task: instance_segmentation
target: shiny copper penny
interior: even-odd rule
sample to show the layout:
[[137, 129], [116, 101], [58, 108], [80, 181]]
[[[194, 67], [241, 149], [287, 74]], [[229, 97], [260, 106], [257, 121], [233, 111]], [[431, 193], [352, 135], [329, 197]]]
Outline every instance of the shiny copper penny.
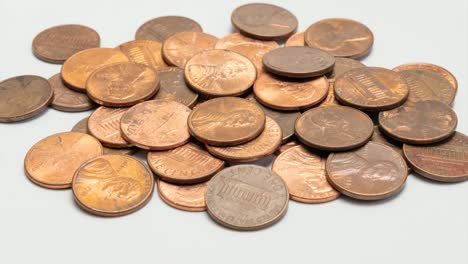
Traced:
[[170, 37], [164, 42], [163, 47], [163, 56], [166, 62], [171, 65], [176, 66], [180, 68], [184, 68], [187, 61], [191, 58], [196, 54], [203, 51], [214, 49], [215, 46], [218, 39], [211, 35], [205, 33], [199, 32], [180, 32]]
[[275, 41], [267, 41], [255, 39], [245, 36], [239, 33], [235, 33], [228, 35], [218, 40], [215, 46], [216, 49], [221, 49], [230, 50], [230, 48], [235, 47], [241, 45], [249, 44], [258, 45], [265, 45], [271, 47], [271, 49], [278, 48], [279, 44]]
[[195, 212], [206, 211], [205, 195], [207, 188], [207, 182], [191, 185], [177, 185], [169, 183], [163, 181], [158, 179], [158, 189], [159, 195], [163, 201], [172, 207], [182, 210], [186, 211]]
[[256, 77], [256, 69], [254, 64], [247, 58], [237, 53], [226, 50], [219, 50], [215, 49], [198, 53], [187, 62], [184, 70], [186, 79], [188, 83], [195, 91], [212, 97], [219, 96], [236, 96], [244, 93], [254, 84]]
[[334, 93], [334, 82], [331, 82], [330, 80], [329, 85], [328, 92], [326, 98], [318, 105], [320, 106], [335, 105], [339, 105], [339, 103], [336, 99]]
[[237, 165], [225, 169], [215, 175], [209, 182], [205, 197], [208, 213], [214, 220], [222, 225], [232, 229], [241, 230], [255, 230], [267, 227], [275, 223], [280, 220], [287, 210], [289, 195], [288, 190], [283, 180], [269, 169], [254, 165]]
[[105, 146], [113, 148], [128, 148], [133, 146], [123, 138], [121, 133], [120, 126], [120, 121], [123, 115], [129, 108], [110, 108], [102, 106], [95, 110], [90, 116], [88, 121], [88, 125], [89, 133], [95, 137]]
[[49, 136], [41, 140], [31, 147], [26, 156], [24, 162], [24, 166], [27, 177], [36, 184], [46, 188], [55, 189], [71, 188], [74, 172], [85, 162], [103, 154], [103, 149], [101, 144], [93, 137], [82, 133], [72, 132], [64, 132]]
[[162, 67], [157, 70], [158, 76], [160, 80], [160, 87], [159, 92], [155, 95], [153, 99], [160, 100], [170, 100], [178, 102], [191, 108], [197, 103], [198, 94], [192, 91], [188, 86], [185, 80], [184, 74], [184, 70], [177, 67]]
[[295, 126], [296, 135], [304, 144], [314, 148], [329, 151], [342, 151], [356, 148], [365, 144], [371, 138], [373, 131], [373, 125], [372, 121], [367, 115], [360, 111], [349, 107], [334, 105], [324, 106], [311, 109], [301, 115], [297, 120]]
[[409, 89], [406, 81], [401, 75], [393, 71], [382, 68], [372, 67], [364, 67], [350, 70], [341, 75], [336, 79], [334, 87], [336, 99], [341, 103], [361, 109], [371, 111], [378, 111], [392, 109], [404, 103], [408, 97], [409, 93]]
[[179, 16], [163, 16], [148, 21], [138, 28], [135, 37], [138, 40], [154, 40], [158, 41], [162, 43], [168, 38], [173, 35], [180, 32], [201, 32], [202, 30], [201, 26], [196, 22], [190, 18]]
[[267, 53], [273, 49], [271, 46], [266, 45], [249, 43], [250, 44], [246, 44], [234, 46], [230, 47], [229, 50], [233, 51], [242, 55], [248, 58], [255, 66], [257, 70], [257, 75], [264, 71], [263, 66], [263, 56]]
[[329, 81], [334, 82], [337, 76], [339, 76], [353, 69], [367, 67], [364, 64], [356, 60], [348, 58], [342, 58], [338, 57], [336, 58], [335, 59], [335, 64], [333, 70], [330, 75], [327, 76], [329, 80]]
[[190, 137], [187, 125], [187, 119], [191, 111], [189, 107], [173, 101], [157, 100], [151, 100], [136, 105], [127, 110], [121, 119], [121, 130], [124, 138], [136, 146], [140, 148], [152, 150], [166, 150], [175, 148], [183, 145], [189, 141]]
[[393, 70], [398, 72], [406, 70], [422, 70], [432, 72], [437, 74], [443, 77], [448, 81], [449, 81], [455, 91], [458, 89], [458, 83], [456, 77], [448, 70], [440, 66], [428, 63], [408, 63], [410, 64], [405, 64], [395, 67]]
[[137, 159], [126, 155], [105, 155], [90, 160], [82, 165], [76, 172], [73, 179], [72, 189], [75, 200], [83, 209], [93, 214], [104, 216], [119, 216], [131, 213], [141, 208], [150, 200], [154, 187], [154, 179], [150, 170], [141, 162]]
[[283, 144], [279, 147], [275, 153], [275, 155], [279, 155], [289, 149], [293, 147], [301, 145], [301, 143], [295, 140], [292, 140], [288, 142]]
[[52, 107], [58, 110], [68, 112], [75, 112], [86, 111], [92, 109], [95, 105], [91, 99], [85, 94], [77, 92], [68, 88], [63, 81], [61, 77], [60, 72], [48, 79], [51, 86], [54, 91], [54, 95], [51, 104]]
[[374, 131], [372, 136], [370, 140], [371, 141], [385, 145], [389, 146], [390, 147], [401, 155], [403, 155], [402, 149], [403, 145], [402, 143], [395, 140], [387, 136], [380, 131], [379, 126], [374, 126]]
[[264, 130], [265, 124], [265, 115], [261, 108], [254, 103], [248, 100], [234, 97], [222, 97], [209, 100], [196, 106], [188, 118], [188, 123], [190, 134], [200, 141], [207, 144], [215, 146], [231, 146], [245, 143], [257, 137]]
[[375, 38], [369, 28], [359, 22], [348, 19], [338, 18], [331, 18], [322, 20], [310, 26], [306, 31], [304, 36], [306, 44], [311, 47], [314, 47], [328, 52], [336, 57], [359, 58], [368, 54], [371, 50]]
[[305, 46], [305, 42], [304, 37], [305, 32], [298, 32], [300, 33], [296, 33], [290, 37], [288, 39], [285, 43], [284, 45], [287, 47], [292, 46]]
[[35, 56], [44, 61], [52, 63], [62, 63], [71, 56], [77, 52], [87, 49], [99, 47], [100, 43], [100, 37], [96, 31], [88, 27], [80, 25], [61, 25], [46, 29], [37, 35], [34, 39], [32, 45], [32, 49]]
[[120, 45], [118, 48], [128, 57], [131, 62], [143, 64], [152, 68], [157, 69], [161, 67], [167, 66], [162, 56], [162, 45], [160, 42], [151, 40], [133, 40]]
[[367, 200], [375, 200], [384, 199], [394, 195], [399, 192], [403, 186], [408, 176], [406, 163], [401, 155], [388, 146], [373, 142], [369, 142], [364, 146], [354, 151], [330, 154], [327, 160], [326, 169], [328, 182], [337, 190], [343, 194], [356, 199]]
[[32, 75], [25, 75], [21, 76], [16, 76], [0, 82], [0, 122], [14, 122], [24, 120], [38, 115], [44, 111], [51, 102], [53, 98], [53, 90], [47, 80], [41, 77]]
[[379, 115], [379, 124], [384, 133], [397, 140], [405, 143], [414, 144], [425, 144], [434, 143], [445, 139], [451, 136], [455, 131], [457, 124], [457, 117], [455, 112], [447, 105], [439, 101], [434, 100], [426, 101], [409, 102], [393, 110], [381, 112]]

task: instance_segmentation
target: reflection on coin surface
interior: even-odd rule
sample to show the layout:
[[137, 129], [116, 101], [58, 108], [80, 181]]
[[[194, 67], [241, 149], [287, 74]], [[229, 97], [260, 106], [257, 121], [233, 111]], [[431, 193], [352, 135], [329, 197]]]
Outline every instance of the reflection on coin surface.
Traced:
[[329, 80], [329, 81], [334, 82], [337, 76], [339, 76], [353, 69], [366, 67], [364, 64], [356, 60], [347, 58], [342, 58], [338, 57], [336, 58], [335, 59], [335, 64], [333, 70], [330, 75], [327, 76]]
[[264, 45], [270, 47], [271, 49], [278, 48], [279, 44], [275, 41], [265, 41], [251, 38], [243, 35], [239, 33], [234, 33], [226, 36], [218, 40], [215, 46], [216, 49], [220, 49], [229, 50], [233, 47], [249, 44], [254, 45]]
[[93, 108], [95, 104], [89, 98], [86, 94], [80, 93], [70, 89], [66, 87], [61, 77], [60, 72], [48, 79], [49, 82], [54, 92], [53, 101], [52, 99], [51, 106], [54, 108], [61, 111], [72, 112], [76, 112], [85, 111]]
[[298, 32], [300, 33], [296, 33], [290, 37], [289, 38], [285, 43], [284, 46], [288, 47], [291, 46], [305, 46], [304, 36], [305, 32]]
[[88, 127], [90, 134], [97, 138], [103, 145], [108, 147], [115, 148], [127, 148], [132, 145], [124, 139], [121, 134], [120, 125], [120, 121], [123, 114], [130, 108], [110, 108], [102, 106], [97, 109], [93, 112], [89, 118], [88, 123]]
[[184, 70], [177, 67], [162, 67], [157, 70], [158, 76], [160, 80], [160, 87], [159, 92], [155, 95], [153, 99], [158, 100], [170, 100], [178, 102], [187, 106], [191, 109], [196, 103], [198, 98], [198, 94], [194, 92], [188, 87], [186, 83], [184, 74]]
[[176, 66], [183, 69], [188, 60], [198, 53], [204, 51], [213, 49], [218, 39], [211, 35], [205, 33], [199, 32], [180, 32], [170, 37], [164, 42], [163, 47], [163, 56], [166, 62], [171, 65]]
[[150, 67], [154, 69], [158, 69], [160, 67], [167, 66], [162, 56], [162, 45], [160, 42], [151, 40], [133, 40], [120, 45], [118, 48], [126, 55], [131, 62], [143, 64]]
[[207, 188], [207, 182], [191, 185], [177, 185], [169, 183], [163, 181], [158, 179], [158, 191], [161, 199], [169, 205], [175, 208], [186, 211], [195, 212], [204, 211], [206, 210], [205, 195]]
[[444, 68], [440, 66], [428, 63], [411, 63], [409, 64], [404, 64], [397, 67], [393, 69], [394, 71], [413, 70], [422, 70], [432, 72], [437, 74], [443, 77], [448, 81], [449, 81], [455, 91], [458, 89], [458, 84], [457, 80], [453, 74], [451, 72]]
[[263, 66], [263, 56], [267, 53], [273, 49], [271, 46], [259, 44], [248, 43], [248, 44], [239, 45], [230, 47], [229, 50], [233, 51], [242, 55], [249, 59], [255, 66], [257, 70], [258, 75], [259, 74], [264, 71]]
[[148, 21], [138, 28], [135, 38], [138, 40], [154, 40], [158, 41], [162, 43], [169, 37], [177, 33], [182, 32], [201, 32], [202, 30], [201, 26], [196, 22], [190, 18], [179, 16], [163, 16]]

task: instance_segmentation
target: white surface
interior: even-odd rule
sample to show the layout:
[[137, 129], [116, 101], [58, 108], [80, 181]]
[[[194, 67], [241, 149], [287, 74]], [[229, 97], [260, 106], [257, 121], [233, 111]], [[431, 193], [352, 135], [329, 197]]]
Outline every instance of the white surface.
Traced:
[[[188, 213], [171, 208], [161, 201], [156, 192], [148, 205], [132, 215], [116, 218], [100, 218], [85, 213], [75, 205], [70, 190], [54, 191], [41, 188], [28, 181], [23, 172], [23, 159], [29, 148], [37, 141], [53, 133], [67, 131], [78, 121], [90, 113], [65, 113], [50, 109], [46, 113], [30, 121], [13, 124], [0, 124], [0, 263], [147, 263], [254, 263], [418, 263], [468, 263], [468, 182], [456, 184], [438, 184], [413, 175], [409, 177], [404, 190], [394, 198], [382, 202], [364, 203], [344, 198], [317, 206], [291, 202], [286, 217], [273, 227], [258, 232], [234, 232], [218, 226], [204, 213]], [[391, 68], [400, 64], [421, 61], [442, 65], [454, 73], [460, 84], [454, 107], [459, 117], [458, 131], [468, 134], [467, 98], [468, 38], [468, 1], [407, 1], [352, 1], [299, 1], [271, 1], [288, 9], [297, 16], [302, 30], [319, 19], [330, 17], [345, 17], [357, 19], [371, 28], [375, 35], [375, 45], [371, 55], [364, 60], [365, 64]], [[36, 74], [48, 78], [59, 71], [60, 66], [45, 63], [32, 56], [30, 44], [35, 35], [44, 29], [58, 24], [77, 23], [93, 27], [101, 34], [102, 46], [112, 47], [132, 39], [138, 26], [155, 16], [174, 14], [191, 17], [200, 23], [206, 32], [220, 37], [231, 32], [230, 13], [235, 7], [246, 1], [181, 1], [177, 0], [157, 1], [102, 1], [92, 0], [62, 1], [34, 1], [0, 0], [0, 79], [22, 74]]]

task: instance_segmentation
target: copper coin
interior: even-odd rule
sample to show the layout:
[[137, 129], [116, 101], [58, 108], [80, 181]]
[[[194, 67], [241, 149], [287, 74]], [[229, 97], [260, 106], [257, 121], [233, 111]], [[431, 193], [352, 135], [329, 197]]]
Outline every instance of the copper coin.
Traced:
[[271, 108], [279, 110], [297, 110], [307, 108], [318, 104], [325, 99], [328, 93], [329, 85], [327, 78], [323, 77], [312, 79], [294, 79], [286, 78], [267, 73], [262, 73], [255, 82], [254, 87], [254, 92], [257, 99], [263, 104]]
[[157, 100], [152, 100], [141, 103], [130, 108], [121, 118], [121, 130], [124, 138], [136, 146], [140, 148], [152, 150], [166, 150], [175, 148], [183, 145], [189, 141], [190, 137], [187, 125], [187, 119], [191, 111], [189, 107], [173, 101]]
[[53, 101], [52, 99], [51, 106], [54, 108], [61, 111], [71, 112], [75, 112], [86, 111], [94, 108], [94, 104], [92, 100], [85, 94], [77, 92], [68, 88], [63, 81], [61, 77], [60, 72], [48, 79], [49, 82], [54, 92]]
[[94, 30], [88, 27], [80, 25], [61, 25], [59, 26], [51, 27], [39, 33], [34, 39], [32, 45], [32, 49], [35, 56], [44, 61], [52, 63], [62, 63], [71, 56], [77, 52], [87, 49], [99, 47], [100, 43], [100, 38], [98, 33]]
[[53, 98], [53, 90], [47, 80], [41, 77], [32, 75], [25, 75], [21, 76], [17, 76], [0, 82], [0, 122], [15, 122], [31, 118], [38, 115], [44, 111], [51, 102]]
[[199, 183], [207, 180], [224, 167], [224, 161], [218, 159], [214, 157], [201, 147], [193, 143], [189, 143], [174, 149], [166, 151], [148, 152], [147, 159], [149, 165], [153, 172], [165, 181], [177, 184], [190, 184]]
[[443, 142], [424, 146], [404, 145], [403, 148], [404, 155], [411, 168], [419, 174], [432, 180], [444, 182], [456, 182], [468, 180], [468, 137], [462, 133], [456, 132], [454, 136]]
[[379, 115], [379, 124], [384, 133], [397, 140], [405, 143], [414, 144], [425, 144], [434, 143], [445, 139], [451, 136], [455, 131], [457, 124], [457, 117], [455, 112], [447, 105], [439, 101], [433, 100], [428, 101], [418, 101], [414, 103], [410, 102], [390, 111], [381, 112]]
[[159, 89], [159, 79], [155, 71], [151, 68], [142, 64], [127, 62], [113, 64], [107, 65], [100, 68], [95, 71], [90, 75], [86, 84], [87, 95], [94, 101], [99, 104], [110, 107], [122, 107], [131, 106], [150, 98], [154, 96]]
[[163, 56], [166, 62], [171, 65], [176, 66], [180, 68], [184, 68], [187, 61], [191, 58], [196, 54], [200, 52], [213, 49], [218, 39], [211, 35], [205, 33], [199, 32], [180, 32], [170, 37], [164, 42], [163, 47]]
[[289, 195], [288, 190], [283, 180], [269, 169], [254, 165], [237, 165], [225, 169], [215, 175], [209, 182], [205, 197], [208, 213], [214, 220], [222, 225], [232, 229], [241, 230], [256, 230], [270, 226], [280, 220], [287, 210]]
[[365, 144], [371, 138], [373, 131], [373, 125], [372, 121], [367, 115], [360, 111], [349, 107], [334, 105], [324, 106], [311, 109], [301, 115], [297, 120], [295, 126], [296, 136], [306, 145], [315, 148], [328, 151], [342, 151], [356, 148]]
[[192, 91], [187, 85], [184, 74], [184, 70], [177, 67], [162, 67], [157, 70], [158, 76], [160, 80], [160, 87], [159, 92], [155, 95], [153, 99], [160, 100], [170, 100], [178, 102], [191, 108], [197, 103], [198, 94]]
[[335, 58], [329, 54], [318, 49], [307, 47], [291, 46], [293, 47], [285, 47], [272, 50], [263, 56], [263, 64], [266, 70], [275, 74], [287, 77], [299, 78], [319, 77], [332, 71], [335, 63]]
[[74, 173], [84, 162], [103, 154], [103, 149], [101, 144], [93, 137], [82, 133], [72, 132], [64, 132], [49, 136], [41, 140], [31, 147], [26, 156], [24, 162], [24, 166], [27, 177], [36, 184], [43, 187], [53, 189], [62, 189], [71, 187]]
[[331, 18], [322, 20], [310, 26], [306, 31], [304, 36], [306, 44], [311, 47], [314, 47], [328, 52], [336, 57], [359, 58], [368, 54], [371, 50], [375, 38], [369, 28], [359, 22], [348, 19], [338, 18]]
[[393, 70], [399, 72], [405, 70], [422, 70], [432, 72], [437, 74], [443, 77], [448, 81], [449, 81], [455, 91], [458, 89], [458, 83], [456, 78], [451, 72], [444, 68], [440, 66], [428, 63], [411, 63], [407, 64], [404, 64], [394, 68]]
[[389, 146], [390, 147], [401, 155], [403, 155], [403, 151], [402, 150], [403, 144], [387, 136], [380, 131], [379, 126], [374, 126], [374, 131], [372, 136], [370, 140], [371, 141], [385, 145]]
[[368, 142], [366, 145], [356, 150], [346, 152], [330, 154], [327, 160], [326, 169], [328, 182], [337, 190], [343, 194], [356, 199], [367, 200], [375, 200], [384, 199], [394, 195], [401, 190], [408, 176], [407, 167], [405, 162], [401, 155], [388, 146], [373, 142]]
[[339, 103], [336, 99], [334, 93], [334, 82], [331, 82], [330, 80], [329, 85], [328, 92], [326, 98], [318, 105], [320, 106], [335, 105], [339, 105]]
[[353, 69], [367, 67], [364, 64], [356, 60], [348, 58], [342, 58], [338, 57], [336, 58], [335, 59], [335, 64], [333, 70], [329, 76], [328, 75], [328, 79], [332, 82], [334, 82], [337, 76], [339, 76]]
[[127, 148], [131, 147], [131, 144], [125, 140], [122, 136], [120, 128], [120, 121], [123, 115], [129, 108], [110, 108], [102, 106], [97, 109], [93, 112], [89, 118], [88, 123], [88, 127], [90, 134], [97, 138], [103, 145], [108, 147], [115, 148]]
[[261, 108], [254, 103], [248, 100], [234, 97], [222, 97], [209, 100], [196, 106], [188, 118], [188, 123], [190, 134], [203, 143], [215, 146], [231, 146], [245, 143], [257, 137], [264, 130], [265, 124], [265, 115]]
[[326, 158], [323, 157], [312, 152], [303, 146], [295, 146], [285, 151], [276, 158], [272, 165], [272, 171], [278, 174], [285, 182], [288, 188], [291, 200], [307, 203], [321, 203], [334, 200], [339, 197], [339, 192], [333, 189], [327, 181], [325, 168]]
[[299, 142], [295, 140], [288, 141], [290, 142], [285, 143], [279, 147], [275, 153], [275, 155], [279, 155], [289, 149], [296, 146], [300, 146], [301, 145], [300, 142]]
[[285, 43], [284, 45], [287, 47], [292, 46], [305, 46], [305, 42], [304, 37], [305, 32], [298, 32], [300, 33], [296, 33], [290, 37], [288, 39]]
[[122, 52], [117, 49], [107, 48], [94, 48], [81, 51], [75, 54], [66, 60], [62, 67], [61, 72], [62, 79], [68, 84], [70, 88], [74, 89], [80, 92], [86, 92], [86, 82], [91, 73], [103, 66], [119, 62], [127, 62], [128, 58]]
[[264, 45], [268, 46], [272, 49], [280, 47], [279, 46], [279, 44], [275, 41], [267, 41], [255, 39], [245, 36], [239, 33], [234, 33], [229, 35], [228, 35], [218, 40], [215, 46], [216, 49], [221, 49], [230, 50], [230, 48], [235, 47], [241, 45], [249, 44], [258, 45]]
[[256, 77], [256, 69], [254, 64], [247, 58], [237, 53], [226, 50], [216, 50], [216, 49], [198, 53], [187, 62], [184, 70], [186, 79], [189, 85], [197, 92], [210, 96], [236, 96], [244, 93], [254, 84]]
[[285, 39], [296, 31], [298, 24], [297, 18], [289, 11], [281, 7], [269, 4], [259, 3], [253, 3], [240, 6], [233, 11], [231, 17], [232, 25], [244, 35], [257, 39], [266, 40], [274, 40]]
[[163, 16], [148, 21], [138, 28], [135, 37], [138, 40], [154, 40], [158, 41], [162, 43], [168, 38], [173, 35], [180, 32], [201, 32], [202, 30], [201, 26], [196, 22], [190, 18], [179, 16]]
[[141, 208], [150, 200], [154, 187], [154, 179], [150, 170], [141, 162], [137, 159], [126, 155], [105, 155], [90, 160], [82, 165], [76, 172], [73, 179], [72, 188], [75, 201], [85, 210], [93, 214], [104, 216], [119, 216], [129, 214]]
[[151, 40], [133, 40], [120, 45], [119, 48], [129, 59], [131, 62], [143, 64], [152, 68], [157, 69], [160, 67], [167, 66], [162, 56], [162, 45], [160, 42]]
[[404, 78], [399, 74], [393, 71], [382, 68], [372, 67], [364, 67], [350, 70], [341, 75], [336, 79], [334, 87], [336, 99], [341, 103], [365, 110], [372, 111], [378, 111], [392, 109], [404, 103], [408, 97], [409, 93], [409, 88]]
[[251, 44], [246, 44], [234, 46], [229, 48], [229, 50], [233, 51], [242, 55], [249, 59], [255, 66], [257, 70], [258, 75], [262, 72], [264, 71], [263, 66], [263, 56], [273, 49], [271, 46], [258, 44], [254, 44], [250, 43]]
[[182, 210], [186, 211], [195, 212], [206, 211], [205, 195], [207, 188], [207, 182], [191, 185], [177, 185], [169, 183], [163, 181], [158, 179], [158, 191], [160, 196], [162, 200], [172, 207]]

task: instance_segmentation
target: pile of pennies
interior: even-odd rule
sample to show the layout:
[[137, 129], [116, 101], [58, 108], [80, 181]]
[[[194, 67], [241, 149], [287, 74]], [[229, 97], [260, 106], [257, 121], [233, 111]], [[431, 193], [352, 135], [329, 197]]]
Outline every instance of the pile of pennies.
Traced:
[[[454, 182], [468, 180], [468, 137], [456, 131], [457, 115], [451, 108], [457, 89], [457, 80], [447, 69], [429, 63], [411, 63], [388, 69], [367, 66], [357, 60], [366, 56], [372, 49], [374, 38], [370, 29], [359, 22], [340, 18], [324, 19], [309, 26], [305, 32], [296, 33], [298, 22], [295, 16], [284, 8], [267, 4], [246, 4], [232, 11], [231, 22], [238, 32], [219, 38], [203, 32], [201, 26], [190, 18], [176, 16], [159, 17], [145, 23], [137, 30], [135, 39], [113, 48], [101, 48], [99, 34], [89, 27], [78, 25], [61, 25], [41, 31], [32, 42], [33, 54], [46, 62], [62, 64], [61, 72], [48, 79], [32, 75], [14, 77], [0, 82], [0, 122], [12, 122], [31, 118], [50, 106], [61, 111], [78, 112], [96, 108], [89, 117], [77, 123], [71, 130], [46, 137], [31, 147], [24, 160], [25, 173], [30, 180], [40, 186], [52, 189], [70, 188], [77, 203], [88, 212], [104, 216], [120, 216], [136, 211], [150, 201], [155, 184], [160, 197], [170, 206], [187, 211], [207, 211], [216, 222], [236, 230], [254, 230], [272, 225], [286, 213], [289, 199], [305, 203], [322, 203], [337, 199], [341, 194], [360, 200], [379, 200], [395, 195], [403, 188], [410, 170], [435, 181]], [[248, 164], [275, 154], [271, 167]], [[132, 156], [137, 151], [147, 151], [147, 164]]]

